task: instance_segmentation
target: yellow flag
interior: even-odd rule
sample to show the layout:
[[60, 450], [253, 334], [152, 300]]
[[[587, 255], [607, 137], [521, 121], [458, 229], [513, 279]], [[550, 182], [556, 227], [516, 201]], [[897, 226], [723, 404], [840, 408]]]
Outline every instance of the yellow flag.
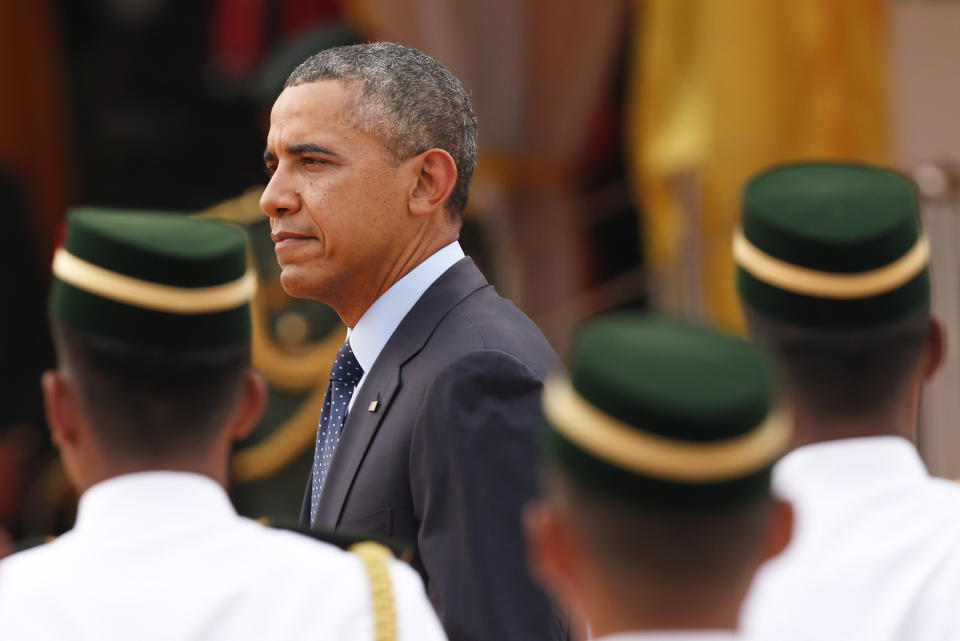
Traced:
[[[734, 269], [730, 248], [732, 230], [739, 217], [739, 194], [746, 177], [770, 164], [803, 158], [855, 158], [876, 162], [887, 161], [889, 144], [886, 17], [885, 0], [637, 0], [628, 113], [628, 143], [634, 191], [644, 211], [646, 258], [655, 278], [693, 264], [698, 285], [698, 306], [714, 319], [733, 326], [741, 324], [733, 283]], [[669, 289], [670, 278], [659, 280]]]

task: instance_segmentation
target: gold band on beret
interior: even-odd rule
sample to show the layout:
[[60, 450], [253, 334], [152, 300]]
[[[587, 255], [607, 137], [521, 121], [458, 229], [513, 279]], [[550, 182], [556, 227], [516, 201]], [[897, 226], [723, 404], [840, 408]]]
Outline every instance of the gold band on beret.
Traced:
[[791, 434], [791, 419], [784, 409], [772, 411], [763, 423], [744, 435], [718, 441], [696, 442], [683, 441], [641, 431], [605, 413], [581, 397], [566, 378], [553, 378], [544, 386], [543, 407], [548, 421], [560, 434], [591, 455], [623, 469], [646, 476], [669, 481], [693, 483], [717, 482], [741, 478], [759, 470], [775, 461], [787, 448]]
[[740, 267], [759, 280], [784, 290], [800, 294], [824, 298], [841, 299], [865, 298], [891, 291], [908, 282], [923, 270], [930, 260], [930, 245], [925, 235], [921, 235], [913, 247], [899, 259], [883, 267], [859, 273], [837, 273], [815, 270], [790, 264], [765, 253], [747, 240], [741, 228], [734, 234], [733, 251], [734, 260]]
[[52, 268], [54, 276], [77, 288], [104, 298], [136, 307], [183, 315], [215, 313], [235, 308], [249, 301], [256, 291], [256, 276], [248, 270], [240, 279], [220, 285], [205, 287], [180, 287], [150, 282], [106, 269], [79, 258], [61, 247], [55, 253]]

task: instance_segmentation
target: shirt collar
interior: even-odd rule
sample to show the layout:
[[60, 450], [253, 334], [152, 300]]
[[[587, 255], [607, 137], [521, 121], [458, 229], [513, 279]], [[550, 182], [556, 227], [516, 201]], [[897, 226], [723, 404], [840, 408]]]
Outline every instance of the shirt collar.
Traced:
[[365, 372], [369, 372], [383, 348], [403, 319], [424, 293], [440, 276], [456, 263], [466, 257], [458, 241], [454, 241], [430, 256], [395, 283], [370, 306], [352, 329], [348, 329], [347, 336], [356, 359]]
[[833, 440], [803, 446], [789, 453], [774, 467], [773, 478], [774, 488], [789, 495], [798, 492], [825, 493], [825, 497], [845, 488], [867, 485], [875, 486], [925, 478], [929, 475], [914, 445], [905, 438], [893, 436], [878, 436]]
[[74, 530], [78, 532], [97, 531], [112, 533], [123, 532], [147, 532], [156, 529], [158, 524], [163, 524], [164, 529], [180, 524], [191, 526], [235, 517], [236, 513], [223, 487], [209, 477], [193, 473], [169, 471], [148, 471], [117, 476], [98, 483], [86, 490], [80, 498]]

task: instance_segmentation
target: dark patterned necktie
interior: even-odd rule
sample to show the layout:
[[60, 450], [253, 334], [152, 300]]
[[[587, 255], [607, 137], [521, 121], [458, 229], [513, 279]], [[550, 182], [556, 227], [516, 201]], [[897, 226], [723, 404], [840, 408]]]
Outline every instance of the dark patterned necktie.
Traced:
[[364, 373], [353, 352], [348, 339], [340, 349], [334, 362], [329, 381], [319, 422], [312, 476], [311, 505], [311, 524], [315, 522], [318, 504], [329, 467], [336, 449], [347, 414], [350, 401], [357, 383]]

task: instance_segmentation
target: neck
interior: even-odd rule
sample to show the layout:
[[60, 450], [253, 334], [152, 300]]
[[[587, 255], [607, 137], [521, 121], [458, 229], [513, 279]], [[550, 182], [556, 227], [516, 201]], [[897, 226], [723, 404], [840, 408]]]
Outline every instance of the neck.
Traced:
[[797, 403], [795, 407], [795, 421], [792, 448], [827, 441], [843, 439], [880, 436], [896, 436], [905, 438], [912, 442], [916, 442], [916, 408], [912, 404], [899, 402], [868, 414], [854, 415], [816, 411], [815, 404]]
[[173, 458], [151, 458], [104, 456], [97, 456], [97, 461], [86, 465], [74, 475], [76, 484], [81, 493], [99, 482], [122, 475], [150, 471], [168, 471], [189, 472], [209, 477], [226, 488], [228, 480], [228, 452], [218, 452], [203, 456], [197, 456]]
[[[584, 612], [594, 638], [631, 631], [678, 630], [737, 630], [739, 611], [748, 586], [729, 586], [725, 589], [706, 590], [702, 589], [665, 589], [663, 583], [642, 588], [634, 584], [629, 590], [614, 597], [589, 599], [588, 611]], [[629, 599], [623, 598], [625, 594], [633, 595]]]
[[636, 602], [630, 604], [630, 609], [591, 619], [590, 628], [595, 638], [632, 631], [677, 630], [736, 630], [738, 623], [738, 607], [723, 607], [697, 608], [684, 606], [672, 613], [665, 609], [657, 611], [649, 607], [638, 608]]
[[336, 300], [325, 300], [337, 313], [347, 327], [354, 327], [369, 307], [392, 286], [429, 257], [458, 238], [458, 232], [451, 233], [447, 230], [439, 230], [426, 225], [414, 240], [406, 245], [393, 259], [385, 260], [380, 269], [370, 275], [365, 283], [353, 283], [349, 286], [341, 287]]

